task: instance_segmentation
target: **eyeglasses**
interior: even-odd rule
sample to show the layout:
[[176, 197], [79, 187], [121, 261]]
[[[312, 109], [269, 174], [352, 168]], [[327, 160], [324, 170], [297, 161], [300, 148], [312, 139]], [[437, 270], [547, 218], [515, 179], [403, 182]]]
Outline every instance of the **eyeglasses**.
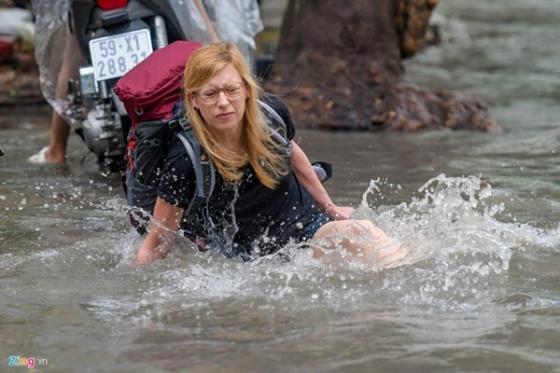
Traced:
[[244, 86], [244, 82], [235, 82], [224, 85], [223, 87], [217, 87], [209, 88], [200, 92], [199, 96], [204, 104], [212, 104], [216, 103], [219, 97], [220, 92], [224, 92], [224, 93], [229, 100], [234, 100], [239, 99], [242, 95], [242, 90]]

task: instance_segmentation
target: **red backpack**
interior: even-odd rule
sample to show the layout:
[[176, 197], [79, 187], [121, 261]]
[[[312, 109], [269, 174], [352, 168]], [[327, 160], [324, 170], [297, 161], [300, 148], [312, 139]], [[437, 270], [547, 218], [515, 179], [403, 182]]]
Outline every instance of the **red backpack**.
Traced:
[[189, 58], [202, 44], [190, 41], [177, 41], [167, 46], [155, 51], [144, 60], [120, 78], [113, 90], [122, 101], [131, 120], [131, 128], [129, 134], [125, 156], [126, 170], [134, 169], [133, 155], [137, 145], [136, 130], [139, 123], [150, 121], [169, 120], [173, 118], [173, 108], [181, 97], [181, 85], [185, 64]]

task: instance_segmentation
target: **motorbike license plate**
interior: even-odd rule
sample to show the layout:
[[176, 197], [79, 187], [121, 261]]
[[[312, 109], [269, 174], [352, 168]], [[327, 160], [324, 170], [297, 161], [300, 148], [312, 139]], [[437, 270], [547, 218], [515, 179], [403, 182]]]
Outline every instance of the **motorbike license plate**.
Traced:
[[92, 58], [95, 79], [98, 81], [119, 77], [123, 75], [153, 52], [149, 30], [143, 29], [120, 34], [94, 39], [89, 42], [90, 53]]

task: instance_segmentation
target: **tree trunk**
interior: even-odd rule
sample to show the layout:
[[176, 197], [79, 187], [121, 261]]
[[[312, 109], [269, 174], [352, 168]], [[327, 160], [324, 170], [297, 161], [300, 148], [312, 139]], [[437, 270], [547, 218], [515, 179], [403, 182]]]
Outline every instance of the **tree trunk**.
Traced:
[[494, 131], [499, 129], [485, 105], [479, 101], [461, 93], [445, 91], [429, 92], [402, 80], [402, 58], [410, 56], [422, 48], [431, 12], [438, 0], [311, 0], [290, 0], [285, 15], [271, 80], [266, 83], [266, 89], [283, 97], [290, 107], [298, 126], [331, 129], [377, 130], [384, 129], [408, 131], [431, 128], [473, 129]]

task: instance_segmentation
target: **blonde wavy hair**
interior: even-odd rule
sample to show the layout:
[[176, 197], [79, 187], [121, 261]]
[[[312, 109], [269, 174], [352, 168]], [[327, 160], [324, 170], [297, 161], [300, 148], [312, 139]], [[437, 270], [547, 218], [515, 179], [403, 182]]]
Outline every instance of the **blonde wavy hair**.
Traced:
[[[212, 161], [221, 176], [228, 182], [237, 183], [242, 179], [242, 167], [250, 164], [260, 182], [268, 188], [272, 189], [276, 187], [281, 176], [285, 175], [288, 171], [289, 164], [281, 154], [280, 147], [272, 138], [257, 100], [261, 94], [261, 90], [253, 77], [250, 69], [236, 45], [228, 42], [221, 42], [207, 45], [200, 48], [190, 57], [184, 71], [183, 87], [184, 91], [186, 113], [191, 125], [195, 136]], [[243, 154], [238, 154], [219, 145], [206, 124], [200, 112], [193, 107], [191, 100], [207, 82], [229, 64], [233, 66], [241, 76], [248, 94], [243, 119], [242, 135]]]

